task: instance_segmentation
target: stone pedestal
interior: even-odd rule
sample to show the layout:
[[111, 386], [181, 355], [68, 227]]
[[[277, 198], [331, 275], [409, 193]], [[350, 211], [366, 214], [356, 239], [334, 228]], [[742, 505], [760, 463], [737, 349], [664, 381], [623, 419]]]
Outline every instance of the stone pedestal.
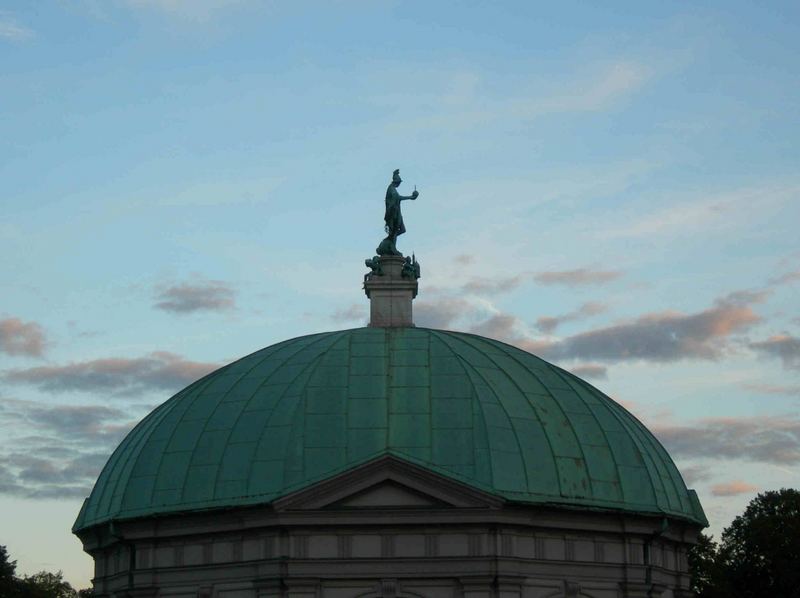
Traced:
[[370, 300], [370, 327], [404, 327], [413, 326], [412, 307], [412, 300], [416, 297], [418, 289], [418, 281], [414, 278], [406, 278], [402, 276], [402, 271], [404, 260], [403, 256], [381, 256], [380, 260], [383, 273], [381, 276], [373, 274], [364, 283], [364, 289], [367, 296]]

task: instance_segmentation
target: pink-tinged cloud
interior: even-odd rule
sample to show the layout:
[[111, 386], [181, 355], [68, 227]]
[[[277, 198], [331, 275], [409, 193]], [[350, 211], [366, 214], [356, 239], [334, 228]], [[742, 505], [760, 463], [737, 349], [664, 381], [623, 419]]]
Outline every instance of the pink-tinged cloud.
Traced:
[[713, 485], [710, 490], [714, 496], [723, 497], [735, 496], [743, 494], [750, 494], [758, 491], [758, 487], [740, 480], [736, 480], [730, 482]]
[[491, 316], [482, 322], [471, 327], [469, 331], [475, 334], [501, 340], [510, 340], [516, 338], [519, 334], [517, 331], [520, 324], [519, 319], [509, 314], [499, 313]]
[[462, 286], [462, 291], [470, 293], [481, 294], [497, 294], [512, 291], [521, 285], [529, 276], [521, 274], [515, 276], [500, 278], [473, 278]]
[[610, 270], [603, 270], [587, 268], [580, 268], [575, 270], [540, 272], [534, 276], [534, 280], [540, 284], [551, 285], [579, 286], [588, 285], [605, 284], [614, 281], [622, 276], [622, 272]]
[[558, 316], [544, 316], [537, 319], [536, 326], [542, 333], [549, 334], [555, 331], [557, 327], [564, 323], [581, 320], [607, 311], [608, 305], [598, 302], [588, 302], [583, 304], [577, 309]]
[[37, 357], [42, 356], [46, 344], [45, 335], [40, 325], [34, 322], [24, 322], [17, 318], [0, 319], [0, 351], [10, 355], [19, 355]]
[[789, 416], [744, 416], [742, 417], [714, 418], [702, 419], [694, 422], [677, 424], [655, 421], [649, 425], [650, 430], [661, 440], [672, 455], [678, 457], [713, 459], [734, 459], [787, 465], [800, 463], [800, 418]]
[[691, 487], [695, 485], [698, 481], [702, 481], [710, 478], [711, 474], [709, 467], [698, 465], [690, 466], [680, 468], [680, 472], [687, 486]]
[[749, 383], [741, 385], [743, 388], [761, 394], [781, 395], [790, 396], [800, 396], [800, 385], [779, 385], [759, 383]]
[[202, 311], [221, 311], [230, 310], [236, 307], [235, 301], [236, 293], [230, 286], [221, 281], [214, 281], [198, 280], [191, 283], [184, 283], [172, 285], [158, 290], [154, 307], [161, 310], [173, 313], [184, 314]]
[[607, 367], [597, 364], [579, 364], [568, 368], [570, 372], [581, 378], [598, 379], [607, 379]]
[[[715, 360], [723, 356], [732, 344], [732, 337], [745, 331], [762, 320], [752, 307], [767, 297], [768, 291], [737, 291], [720, 298], [708, 309], [693, 313], [670, 311], [646, 314], [634, 319], [556, 340], [537, 338], [529, 333], [524, 322], [510, 313], [496, 312], [487, 316], [485, 304], [459, 297], [445, 297], [419, 302], [415, 306], [415, 321], [419, 326], [448, 329], [456, 328], [503, 341], [556, 362], [578, 360], [592, 363], [596, 366], [592, 373], [599, 376], [603, 372], [596, 368], [603, 364], [630, 361], [670, 362], [685, 359]], [[602, 312], [606, 306], [601, 303], [586, 303], [573, 313], [565, 314], [568, 319], [583, 317]], [[544, 327], [552, 327], [553, 323], [546, 323]]]
[[474, 306], [469, 302], [460, 298], [452, 298], [445, 297], [434, 300], [422, 300], [415, 302], [414, 309], [414, 321], [417, 326], [433, 328], [450, 329], [456, 320], [465, 316], [471, 315], [474, 310]]
[[470, 265], [474, 263], [475, 259], [473, 255], [469, 254], [459, 254], [454, 257], [454, 261], [458, 264], [464, 266]]
[[[29, 498], [85, 497], [111, 452], [136, 422], [128, 412], [104, 405], [52, 405], [38, 401], [5, 400], [0, 408], [0, 425], [5, 429], [12, 428], [18, 434], [13, 443], [0, 447], [0, 493]], [[34, 435], [24, 436], [28, 430]]]
[[769, 280], [769, 283], [773, 285], [779, 285], [792, 283], [800, 281], [800, 270], [795, 270], [784, 274]]
[[786, 369], [800, 369], [800, 338], [787, 334], [773, 336], [763, 341], [750, 343], [750, 347], [765, 355], [779, 358]]
[[330, 317], [333, 320], [340, 323], [363, 322], [367, 321], [367, 310], [366, 305], [362, 303], [363, 304], [353, 304], [345, 308], [338, 309], [333, 312]]
[[32, 385], [46, 392], [80, 391], [85, 392], [107, 392], [130, 395], [152, 390], [176, 391], [208, 373], [218, 368], [220, 364], [189, 361], [180, 356], [167, 352], [154, 352], [145, 356], [136, 358], [124, 358], [116, 357], [71, 363], [66, 365], [46, 366], [6, 370], [1, 377], [8, 383]]
[[635, 360], [643, 360], [667, 362], [690, 358], [697, 359], [718, 359], [727, 347], [727, 339], [733, 334], [744, 331], [760, 321], [760, 317], [753, 311], [751, 304], [762, 300], [762, 294], [743, 291], [731, 294], [716, 301], [713, 307], [696, 313], [684, 313], [671, 311], [646, 314], [633, 320], [567, 337], [545, 349], [545, 356], [554, 359], [581, 359], [611, 362]]

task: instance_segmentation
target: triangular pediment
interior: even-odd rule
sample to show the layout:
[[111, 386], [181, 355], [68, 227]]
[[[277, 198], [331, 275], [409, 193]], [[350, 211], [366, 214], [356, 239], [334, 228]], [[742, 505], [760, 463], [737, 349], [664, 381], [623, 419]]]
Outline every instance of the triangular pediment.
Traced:
[[364, 490], [355, 493], [327, 506], [326, 508], [338, 508], [342, 509], [355, 508], [411, 508], [440, 507], [448, 504], [438, 499], [393, 481], [386, 480]]
[[272, 504], [277, 511], [303, 510], [408, 509], [499, 508], [504, 501], [500, 498], [392, 455], [385, 455], [279, 499]]

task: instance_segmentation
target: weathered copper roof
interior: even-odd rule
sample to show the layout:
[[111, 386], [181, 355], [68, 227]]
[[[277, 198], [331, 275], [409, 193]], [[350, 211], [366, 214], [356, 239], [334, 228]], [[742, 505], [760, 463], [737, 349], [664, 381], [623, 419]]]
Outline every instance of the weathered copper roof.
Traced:
[[688, 490], [665, 449], [633, 415], [585, 381], [520, 349], [476, 335], [419, 328], [362, 328], [300, 337], [270, 346], [207, 375], [159, 406], [132, 430], [109, 459], [75, 524], [75, 531], [106, 521], [188, 511], [265, 503], [387, 453], [512, 501], [616, 510], [670, 516], [706, 525], [705, 516], [693, 490]]

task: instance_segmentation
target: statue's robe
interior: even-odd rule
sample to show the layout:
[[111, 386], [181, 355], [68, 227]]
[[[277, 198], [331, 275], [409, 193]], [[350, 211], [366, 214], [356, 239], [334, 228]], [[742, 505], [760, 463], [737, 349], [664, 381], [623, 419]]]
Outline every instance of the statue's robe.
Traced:
[[387, 189], [385, 203], [385, 222], [388, 235], [396, 237], [406, 232], [401, 211], [401, 200], [402, 198], [393, 184], [390, 184]]

